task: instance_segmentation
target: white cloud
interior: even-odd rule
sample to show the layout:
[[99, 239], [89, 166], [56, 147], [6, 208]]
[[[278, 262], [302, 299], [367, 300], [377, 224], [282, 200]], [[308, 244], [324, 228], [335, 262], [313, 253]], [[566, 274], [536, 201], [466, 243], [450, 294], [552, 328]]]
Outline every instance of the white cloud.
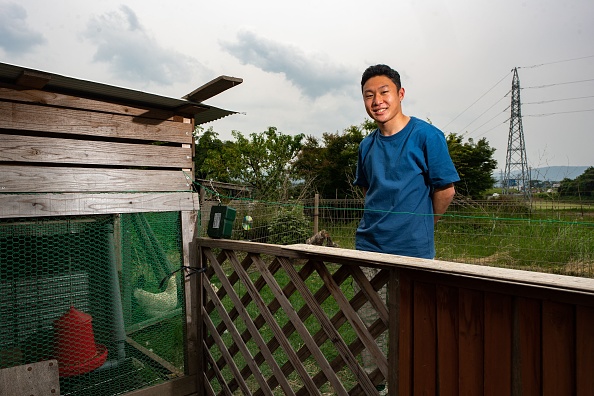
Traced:
[[8, 54], [12, 54], [17, 55], [26, 53], [30, 51], [36, 46], [43, 44], [45, 40], [42, 34], [29, 27], [27, 20], [27, 12], [25, 8], [15, 3], [0, 3], [0, 46]]
[[331, 61], [328, 57], [321, 54], [307, 54], [296, 46], [277, 42], [261, 37], [249, 31], [238, 32], [236, 43], [225, 42], [221, 43], [222, 48], [245, 65], [252, 65], [266, 72], [282, 74], [306, 96], [312, 99], [317, 99], [329, 93], [342, 93], [352, 91], [352, 87], [356, 86], [359, 72]]
[[106, 63], [114, 77], [136, 84], [142, 83], [147, 85], [151, 83], [164, 86], [180, 82], [189, 82], [191, 73], [200, 72], [207, 75], [207, 69], [196, 60], [180, 52], [162, 46], [139, 21], [137, 16], [133, 10], [126, 6], [121, 6], [118, 12], [108, 12], [102, 15], [91, 17], [83, 36], [96, 46], [94, 61]]

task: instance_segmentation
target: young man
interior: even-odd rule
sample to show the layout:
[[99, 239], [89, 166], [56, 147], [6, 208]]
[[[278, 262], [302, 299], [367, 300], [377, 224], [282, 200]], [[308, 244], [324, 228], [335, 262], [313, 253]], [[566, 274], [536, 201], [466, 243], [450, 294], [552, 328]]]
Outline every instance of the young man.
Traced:
[[459, 181], [459, 177], [450, 157], [444, 134], [434, 126], [424, 121], [403, 114], [401, 104], [405, 94], [398, 72], [385, 65], [375, 65], [366, 69], [362, 76], [361, 85], [366, 112], [378, 124], [378, 128], [360, 143], [356, 177], [354, 184], [362, 187], [365, 195], [365, 210], [356, 233], [356, 249], [432, 259], [435, 255], [434, 238], [434, 225], [450, 204], [455, 192], [453, 183]]

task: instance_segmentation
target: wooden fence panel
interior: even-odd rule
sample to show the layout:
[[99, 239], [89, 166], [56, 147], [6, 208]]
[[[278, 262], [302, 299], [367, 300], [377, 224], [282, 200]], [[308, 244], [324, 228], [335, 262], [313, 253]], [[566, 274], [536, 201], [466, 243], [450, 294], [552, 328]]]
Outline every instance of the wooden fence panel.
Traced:
[[[591, 369], [594, 362], [594, 281], [544, 275], [538, 280], [524, 272], [472, 268], [455, 264], [338, 249], [297, 245], [283, 247], [254, 243], [201, 239], [202, 249], [221, 248], [220, 255], [207, 254], [209, 265], [221, 268], [207, 271], [205, 287], [214, 302], [205, 302], [204, 314], [213, 317], [214, 305], [224, 306], [215, 301], [244, 289], [250, 297], [234, 297], [231, 312], [234, 318], [210, 326], [204, 344], [207, 369], [205, 379], [215, 395], [230, 394], [247, 387], [253, 395], [263, 395], [282, 387], [277, 369], [265, 370], [262, 363], [278, 357], [278, 351], [286, 351], [295, 336], [300, 340], [296, 358], [285, 357], [281, 375], [293, 379], [289, 385], [295, 395], [304, 396], [311, 394], [380, 395], [375, 385], [389, 383], [387, 394], [411, 395], [434, 394], [446, 395], [473, 394], [497, 395], [593, 394]], [[247, 345], [255, 340], [255, 331], [233, 335], [234, 343], [223, 342], [228, 325], [237, 327], [237, 321], [255, 303], [263, 319], [254, 320], [259, 331], [269, 327], [274, 320], [287, 321], [265, 345], [258, 341], [259, 351], [267, 357], [251, 357]], [[387, 330], [390, 336], [387, 360], [369, 343]], [[362, 351], [370, 348], [378, 366], [371, 372], [361, 366]], [[371, 324], [360, 322], [359, 310], [375, 310], [378, 318]], [[253, 389], [252, 370], [260, 370], [268, 387]], [[218, 292], [208, 290], [215, 274], [229, 278]], [[377, 293], [389, 281], [388, 308]], [[360, 267], [382, 268], [370, 278], [365, 278]], [[250, 364], [231, 369], [243, 356], [250, 357]], [[217, 357], [216, 346], [227, 348], [223, 357]], [[312, 381], [304, 380], [300, 370], [309, 371]], [[237, 372], [238, 379], [228, 378], [230, 371]], [[223, 270], [230, 259], [233, 271]], [[301, 298], [305, 302], [299, 307], [292, 305]], [[330, 354], [324, 347], [329, 345], [336, 347]], [[354, 282], [358, 286], [354, 291], [348, 287]], [[317, 323], [310, 335], [312, 320]], [[262, 297], [271, 291], [272, 299]], [[327, 313], [329, 304], [336, 307]], [[239, 262], [240, 252], [246, 256]]]
[[459, 370], [460, 394], [471, 395], [483, 394], [483, 385], [484, 353], [483, 349], [484, 341], [484, 314], [483, 293], [474, 290], [464, 289], [460, 289], [459, 294]]
[[551, 301], [543, 301], [542, 326], [542, 346], [543, 350], [542, 354], [543, 370], [543, 395], [571, 395], [575, 394], [575, 307], [568, 304], [559, 303]]
[[512, 311], [512, 300], [510, 296], [496, 293], [485, 293], [485, 316], [484, 331], [485, 335], [484, 352], [484, 385], [485, 395], [499, 396], [510, 395], [512, 390], [511, 381], [512, 341], [512, 324], [513, 320]]
[[518, 366], [515, 371], [517, 378], [517, 382], [514, 387], [518, 394], [527, 395], [542, 395], [542, 355], [541, 346], [542, 342], [541, 327], [541, 301], [534, 299], [519, 297], [516, 299], [517, 335], [517, 364]]
[[414, 311], [413, 326], [413, 347], [414, 355], [413, 360], [414, 364], [413, 369], [413, 389], [415, 394], [421, 394], [432, 395], [436, 394], [436, 377], [437, 369], [436, 358], [437, 354], [436, 331], [436, 298], [435, 285], [415, 281], [413, 306]]
[[438, 285], [436, 293], [437, 319], [438, 365], [439, 369], [438, 378], [438, 384], [439, 394], [446, 396], [448, 395], [455, 396], [459, 395], [459, 349], [458, 330], [459, 326], [458, 293], [458, 289], [453, 287]]
[[576, 313], [576, 377], [577, 396], [594, 396], [594, 307], [577, 306]]
[[413, 326], [413, 287], [412, 280], [408, 275], [406, 271], [401, 271], [400, 276], [400, 306], [399, 321], [400, 325], [399, 340], [399, 373], [398, 377], [399, 383], [399, 394], [404, 395], [408, 395], [412, 394], [413, 384], [413, 337], [414, 333]]

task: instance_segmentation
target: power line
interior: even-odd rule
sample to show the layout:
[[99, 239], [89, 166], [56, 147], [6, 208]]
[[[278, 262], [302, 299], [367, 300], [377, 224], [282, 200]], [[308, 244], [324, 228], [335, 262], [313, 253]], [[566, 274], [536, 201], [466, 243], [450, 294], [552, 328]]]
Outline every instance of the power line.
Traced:
[[566, 82], [550, 84], [538, 86], [526, 87], [521, 88], [524, 89], [535, 89], [546, 88], [554, 86], [572, 84], [584, 82], [589, 82], [594, 81], [594, 79], [585, 79], [587, 80], [582, 80]]
[[[508, 105], [501, 113], [497, 114], [488, 120], [472, 131], [465, 134], [463, 136], [473, 133], [477, 131], [485, 125], [492, 121], [494, 119], [498, 117], [502, 114], [506, 112], [511, 106], [512, 105]], [[482, 134], [477, 136], [478, 137], [479, 137], [485, 134], [491, 130], [495, 128], [496, 127], [492, 128]], [[507, 118], [503, 123], [507, 122], [510, 118]]]
[[481, 99], [498, 85], [508, 77], [511, 72], [510, 70], [501, 80], [500, 80], [492, 87], [483, 94], [470, 105], [447, 124], [442, 128], [445, 129], [453, 122], [479, 101]]
[[[482, 113], [468, 124], [465, 127], [461, 128], [460, 132], [462, 135], [463, 138], [469, 132], [462, 132], [471, 125], [477, 120], [490, 110], [496, 105], [508, 96], [509, 92], [508, 90], [508, 93], [501, 98], [488, 108]], [[507, 110], [508, 107], [503, 111]]]
[[567, 62], [581, 60], [590, 58], [594, 58], [594, 55], [591, 55], [587, 56], [569, 59], [544, 63], [532, 65], [530, 66], [518, 67], [518, 69], [536, 68], [538, 67]]
[[523, 117], [542, 117], [554, 115], [563, 114], [574, 113], [589, 112], [594, 111], [594, 109], [584, 109], [586, 110], [581, 110], [565, 111], [561, 112], [545, 113], [539, 114], [523, 115]]
[[589, 95], [591, 96], [586, 96], [570, 98], [555, 99], [542, 101], [534, 102], [523, 102], [524, 105], [543, 104], [562, 101], [577, 100], [581, 99], [594, 98], [594, 95]]
[[[506, 124], [511, 118], [509, 117], [504, 120], [504, 121], [499, 124], [498, 124], [484, 132], [476, 136], [477, 138], [485, 135], [491, 131], [499, 127], [501, 127], [501, 125]], [[479, 128], [480, 130], [480, 127]]]

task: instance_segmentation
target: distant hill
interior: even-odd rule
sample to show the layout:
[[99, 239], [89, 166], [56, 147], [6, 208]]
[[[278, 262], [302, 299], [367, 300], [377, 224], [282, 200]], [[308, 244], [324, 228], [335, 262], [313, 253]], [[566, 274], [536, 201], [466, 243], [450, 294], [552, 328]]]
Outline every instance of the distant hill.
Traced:
[[[584, 171], [591, 166], [549, 166], [547, 167], [535, 168], [531, 170], [531, 179], [536, 180], [551, 181], [551, 182], [563, 180], [565, 178], [574, 179], [584, 173]], [[497, 170], [494, 176], [498, 181], [502, 177], [504, 170]]]
[[565, 178], [574, 179], [584, 173], [585, 170], [589, 168], [589, 166], [551, 166], [549, 167], [545, 167], [534, 169], [532, 169], [531, 178], [534, 180], [561, 181]]

